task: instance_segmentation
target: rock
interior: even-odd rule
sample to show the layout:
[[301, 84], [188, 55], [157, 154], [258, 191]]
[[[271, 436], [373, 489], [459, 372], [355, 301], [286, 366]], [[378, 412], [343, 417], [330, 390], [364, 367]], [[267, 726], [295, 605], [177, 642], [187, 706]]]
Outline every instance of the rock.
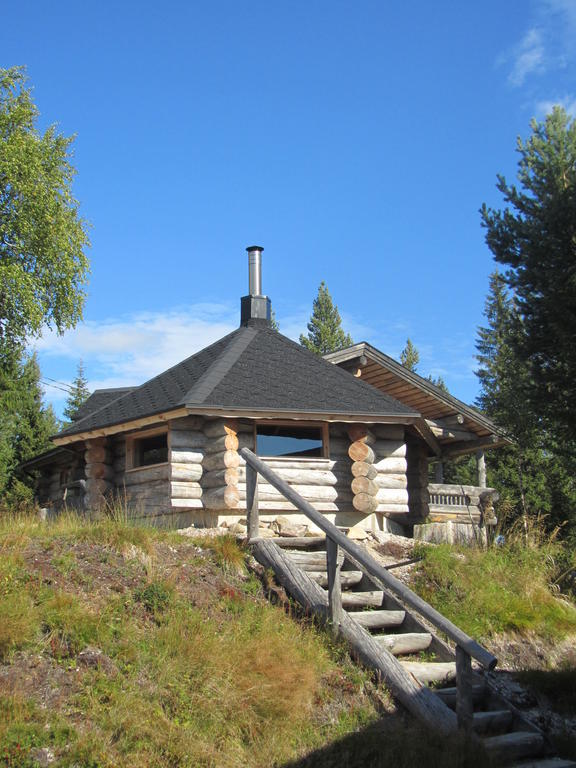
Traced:
[[233, 535], [245, 535], [247, 531], [247, 527], [238, 522], [230, 524], [228, 528], [228, 532]]
[[117, 669], [112, 660], [97, 647], [88, 646], [77, 655], [76, 660], [79, 667], [100, 669], [110, 675], [115, 674]]
[[54, 763], [56, 759], [53, 751], [49, 748], [45, 747], [46, 748], [38, 748], [31, 750], [30, 756], [31, 756], [34, 763], [42, 768], [46, 768]]
[[359, 541], [365, 540], [369, 538], [368, 532], [359, 525], [355, 525], [349, 529], [347, 534], [348, 538]]
[[276, 518], [272, 524], [272, 530], [276, 532], [279, 536], [288, 537], [300, 537], [305, 536], [308, 530], [308, 526], [304, 524], [293, 523], [287, 517], [280, 516]]
[[265, 528], [259, 527], [258, 532], [258, 536], [261, 538], [275, 538], [276, 536], [275, 532], [269, 528]]

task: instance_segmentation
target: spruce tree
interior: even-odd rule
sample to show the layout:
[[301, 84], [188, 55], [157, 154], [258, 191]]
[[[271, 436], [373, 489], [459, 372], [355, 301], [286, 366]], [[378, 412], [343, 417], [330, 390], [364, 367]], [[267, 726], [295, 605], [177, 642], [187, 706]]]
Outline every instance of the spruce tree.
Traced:
[[420, 360], [420, 356], [417, 349], [409, 338], [407, 338], [405, 347], [400, 354], [400, 361], [403, 366], [412, 372], [416, 372], [417, 366]]
[[66, 406], [63, 411], [65, 417], [70, 423], [74, 420], [79, 409], [91, 394], [88, 388], [88, 383], [85, 374], [84, 365], [81, 359], [77, 367], [77, 373], [75, 379], [73, 380], [72, 387], [68, 396]]
[[13, 354], [0, 368], [0, 497], [4, 504], [10, 504], [32, 500], [35, 478], [19, 470], [20, 464], [51, 447], [50, 436], [58, 432], [58, 423], [50, 406], [45, 406], [40, 381], [40, 371], [35, 354], [25, 359]]
[[529, 368], [529, 377], [526, 381], [526, 396], [531, 409], [566, 446], [568, 452], [573, 451], [576, 443], [576, 293], [576, 120], [571, 120], [563, 109], [556, 107], [543, 123], [532, 121], [532, 136], [525, 142], [518, 138], [518, 187], [507, 183], [504, 177], [499, 176], [497, 186], [507, 205], [503, 210], [493, 210], [484, 205], [481, 212], [487, 243], [497, 261], [507, 268], [503, 279], [513, 292], [520, 323], [513, 342], [519, 356]]
[[341, 325], [341, 319], [337, 307], [333, 303], [331, 296], [323, 280], [319, 287], [317, 296], [313, 303], [313, 311], [310, 321], [307, 325], [308, 335], [300, 335], [299, 343], [315, 354], [322, 355], [333, 352], [353, 344], [350, 334], [345, 333]]

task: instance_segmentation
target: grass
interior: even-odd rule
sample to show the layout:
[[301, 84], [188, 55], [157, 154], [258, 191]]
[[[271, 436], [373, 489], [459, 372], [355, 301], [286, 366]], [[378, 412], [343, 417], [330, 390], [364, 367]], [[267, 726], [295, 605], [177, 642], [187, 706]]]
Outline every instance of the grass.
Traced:
[[20, 515], [0, 520], [0, 654], [6, 673], [0, 682], [0, 766], [33, 766], [35, 750], [49, 747], [57, 757], [56, 765], [107, 768], [174, 766], [222, 767], [279, 765], [376, 721], [381, 707], [369, 676], [344, 659], [328, 635], [311, 624], [298, 624], [263, 598], [261, 585], [245, 573], [245, 554], [232, 538], [192, 542], [162, 531], [132, 525], [124, 519], [82, 520], [71, 514], [45, 524], [30, 516]]
[[421, 546], [417, 551], [423, 558], [414, 583], [416, 590], [438, 610], [472, 636], [483, 639], [505, 632], [534, 633], [548, 640], [561, 639], [576, 631], [576, 607], [571, 601], [555, 593], [551, 586], [554, 579], [558, 546], [535, 548], [513, 546], [483, 550], [471, 548], [458, 549], [447, 545], [433, 547]]

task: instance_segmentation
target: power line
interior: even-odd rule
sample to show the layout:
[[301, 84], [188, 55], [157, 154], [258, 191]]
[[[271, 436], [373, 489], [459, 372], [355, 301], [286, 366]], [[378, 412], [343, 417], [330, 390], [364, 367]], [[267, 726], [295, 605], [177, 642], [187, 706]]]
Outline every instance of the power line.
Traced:
[[66, 388], [69, 391], [73, 391], [73, 386], [64, 382], [52, 379], [51, 377], [46, 376], [42, 377], [48, 381]]
[[66, 389], [48, 381], [41, 379], [39, 382], [45, 386], [51, 387], [66, 393], [66, 394], [70, 394], [72, 390]]

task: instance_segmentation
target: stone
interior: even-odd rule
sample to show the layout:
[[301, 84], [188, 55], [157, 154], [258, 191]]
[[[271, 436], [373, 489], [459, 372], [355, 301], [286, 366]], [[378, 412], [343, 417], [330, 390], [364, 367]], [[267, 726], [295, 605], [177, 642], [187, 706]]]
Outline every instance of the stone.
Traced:
[[45, 747], [41, 748], [33, 749], [30, 754], [35, 764], [41, 768], [46, 768], [51, 765], [55, 763], [56, 758], [54, 752], [49, 748]]
[[279, 515], [272, 524], [272, 530], [276, 532], [279, 536], [286, 537], [300, 537], [305, 536], [308, 530], [308, 526], [304, 524], [293, 523], [287, 518]]
[[368, 539], [369, 535], [367, 531], [359, 525], [356, 525], [351, 527], [348, 531], [347, 536], [351, 539], [360, 541]]
[[245, 535], [247, 531], [247, 527], [238, 522], [228, 525], [228, 532], [233, 535]]

